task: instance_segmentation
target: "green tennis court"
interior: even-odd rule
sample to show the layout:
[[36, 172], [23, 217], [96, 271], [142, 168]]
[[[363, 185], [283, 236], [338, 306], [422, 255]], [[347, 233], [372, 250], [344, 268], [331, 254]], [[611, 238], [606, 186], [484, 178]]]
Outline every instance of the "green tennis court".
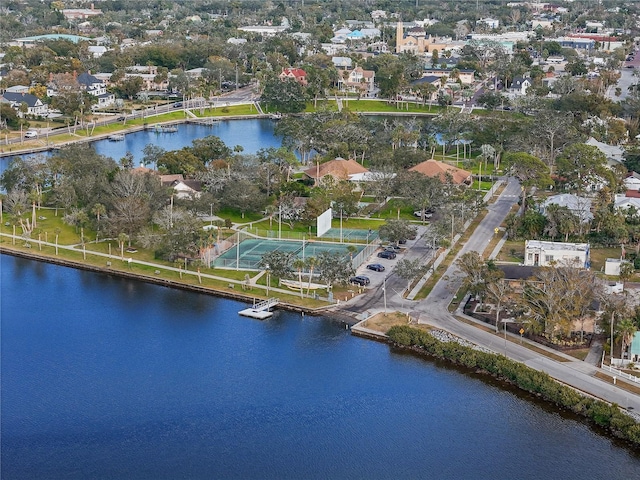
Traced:
[[259, 239], [251, 238], [243, 241], [238, 245], [234, 246], [220, 255], [214, 262], [214, 266], [219, 267], [256, 269], [260, 268], [259, 263], [263, 255], [269, 252], [278, 251], [292, 253], [297, 257], [303, 259], [310, 257], [315, 257], [319, 255], [323, 252], [335, 253], [336, 252], [349, 256], [354, 256], [364, 249], [364, 245], [353, 245], [357, 250], [353, 253], [348, 251], [347, 245], [343, 244], [309, 241], [304, 242], [266, 239]]

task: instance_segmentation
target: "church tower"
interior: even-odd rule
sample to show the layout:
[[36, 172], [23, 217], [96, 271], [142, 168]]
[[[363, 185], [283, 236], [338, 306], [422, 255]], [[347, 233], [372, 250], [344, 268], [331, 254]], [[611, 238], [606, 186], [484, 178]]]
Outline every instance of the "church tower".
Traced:
[[398, 21], [397, 23], [396, 34], [396, 53], [400, 53], [401, 51], [401, 47], [403, 43], [403, 25], [402, 21]]

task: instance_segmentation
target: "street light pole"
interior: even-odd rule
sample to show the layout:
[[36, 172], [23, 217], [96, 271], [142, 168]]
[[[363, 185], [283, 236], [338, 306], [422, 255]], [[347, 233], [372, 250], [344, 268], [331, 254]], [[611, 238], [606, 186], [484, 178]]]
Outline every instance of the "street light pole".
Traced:
[[384, 307], [384, 314], [386, 317], [387, 311], [387, 304], [386, 285], [386, 280], [387, 276], [385, 274], [383, 281], [383, 289]]

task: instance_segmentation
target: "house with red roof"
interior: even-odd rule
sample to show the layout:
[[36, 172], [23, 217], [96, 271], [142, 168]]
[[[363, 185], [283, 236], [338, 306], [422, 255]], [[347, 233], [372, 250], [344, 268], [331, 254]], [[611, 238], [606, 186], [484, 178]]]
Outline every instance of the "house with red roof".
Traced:
[[281, 81], [289, 80], [293, 80], [303, 86], [307, 86], [307, 82], [306, 78], [307, 74], [303, 69], [297, 68], [283, 68], [281, 73], [279, 77]]
[[472, 176], [471, 172], [462, 169], [434, 159], [430, 159], [415, 166], [408, 170], [418, 172], [426, 176], [439, 178], [439, 179], [444, 182], [450, 174], [453, 183], [457, 185], [470, 184], [472, 183]]

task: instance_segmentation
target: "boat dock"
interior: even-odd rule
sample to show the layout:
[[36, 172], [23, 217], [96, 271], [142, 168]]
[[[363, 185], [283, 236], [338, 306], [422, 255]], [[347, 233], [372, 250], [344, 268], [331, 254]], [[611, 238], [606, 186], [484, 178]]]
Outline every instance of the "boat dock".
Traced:
[[113, 141], [122, 141], [125, 139], [125, 135], [123, 134], [112, 134], [108, 136], [108, 140]]
[[269, 310], [279, 303], [279, 299], [275, 298], [271, 298], [258, 303], [254, 303], [253, 307], [242, 310], [238, 312], [240, 315], [256, 319], [263, 320], [272, 316], [273, 312]]

